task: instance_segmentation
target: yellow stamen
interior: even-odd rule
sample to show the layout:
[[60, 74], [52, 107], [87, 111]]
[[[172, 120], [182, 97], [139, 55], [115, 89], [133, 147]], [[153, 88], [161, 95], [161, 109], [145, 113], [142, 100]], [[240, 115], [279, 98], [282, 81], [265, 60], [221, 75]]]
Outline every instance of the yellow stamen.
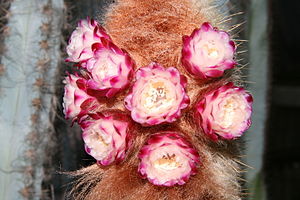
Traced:
[[178, 168], [182, 166], [179, 162], [176, 161], [176, 156], [174, 153], [171, 157], [168, 153], [166, 157], [165, 154], [162, 158], [158, 159], [154, 162], [154, 166], [157, 168], [165, 169], [166, 170], [172, 170]]
[[161, 107], [165, 107], [169, 105], [171, 99], [167, 95], [169, 92], [166, 88], [163, 82], [159, 81], [161, 82], [158, 82], [150, 83], [150, 87], [149, 87], [148, 91], [145, 92], [145, 102], [144, 107], [150, 110], [151, 109], [156, 109]]

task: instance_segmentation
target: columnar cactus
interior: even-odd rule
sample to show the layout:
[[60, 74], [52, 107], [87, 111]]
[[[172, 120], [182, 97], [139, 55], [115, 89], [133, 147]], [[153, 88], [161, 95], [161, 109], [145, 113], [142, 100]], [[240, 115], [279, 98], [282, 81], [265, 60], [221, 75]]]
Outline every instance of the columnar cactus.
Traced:
[[[8, 31], [4, 39], [5, 50], [1, 58], [1, 65], [5, 66], [5, 72], [1, 78], [0, 119], [0, 135], [1, 137], [0, 144], [3, 150], [0, 153], [1, 160], [0, 165], [0, 199], [45, 199], [45, 191], [43, 187], [48, 181], [49, 176], [48, 171], [45, 167], [51, 161], [50, 154], [45, 150], [52, 148], [53, 121], [52, 112], [56, 105], [52, 105], [55, 98], [55, 92], [57, 67], [60, 63], [61, 23], [63, 16], [64, 5], [62, 0], [55, 0], [51, 1], [45, 0], [38, 1], [30, 0], [26, 1], [5, 1], [6, 3], [11, 2], [7, 14], [8, 18], [6, 27]], [[5, 9], [2, 5], [1, 1], [1, 9]]]
[[[219, 141], [238, 139], [245, 130], [249, 128], [252, 102], [252, 96], [241, 87], [234, 86], [234, 69], [237, 65], [236, 56], [236, 46], [228, 31], [228, 26], [222, 25], [218, 19], [220, 12], [207, 1], [199, 1], [199, 6], [193, 1], [180, 1], [176, 0], [166, 1], [152, 0], [148, 1], [128, 0], [120, 0], [112, 6], [106, 17], [105, 27], [101, 29], [104, 34], [96, 37], [92, 34], [85, 35], [90, 38], [81, 37], [84, 33], [78, 32], [82, 25], [73, 32], [69, 45], [74, 49], [79, 49], [80, 54], [74, 52], [76, 59], [67, 59], [79, 67], [85, 80], [84, 95], [80, 95], [79, 105], [90, 96], [95, 97], [96, 107], [78, 107], [84, 112], [78, 122], [82, 129], [86, 152], [96, 159], [99, 171], [96, 167], [84, 174], [98, 174], [100, 180], [92, 190], [80, 193], [80, 198], [99, 199], [122, 199], [124, 194], [132, 199], [142, 198], [165, 199], [179, 198], [186, 196], [191, 199], [220, 199], [237, 200], [241, 198], [237, 172], [239, 168], [236, 155], [228, 155], [230, 145]], [[113, 112], [130, 115], [125, 122], [116, 120], [108, 114]], [[132, 148], [128, 148], [126, 137], [132, 130], [136, 135], [132, 141]], [[76, 105], [75, 98], [69, 98], [66, 92], [64, 105]], [[85, 176], [78, 185], [85, 184], [92, 179]], [[133, 125], [131, 131], [127, 132], [127, 122]], [[162, 190], [155, 186], [170, 187]], [[140, 178], [148, 179], [143, 182]], [[95, 25], [90, 29], [96, 29]], [[115, 187], [118, 191], [114, 192]]]

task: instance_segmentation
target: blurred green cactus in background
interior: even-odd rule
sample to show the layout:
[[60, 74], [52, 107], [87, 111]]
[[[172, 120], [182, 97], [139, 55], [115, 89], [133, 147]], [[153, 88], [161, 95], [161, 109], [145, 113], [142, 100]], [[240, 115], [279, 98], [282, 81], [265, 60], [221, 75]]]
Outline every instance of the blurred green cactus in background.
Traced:
[[1, 159], [0, 166], [0, 199], [8, 199], [12, 200], [23, 199], [43, 199], [42, 182], [47, 174], [45, 172], [43, 166], [48, 157], [46, 149], [52, 145], [53, 122], [56, 105], [55, 96], [55, 86], [57, 70], [61, 58], [60, 54], [61, 34], [64, 4], [62, 0], [16, 0], [11, 1], [7, 11], [7, 23], [2, 27], [8, 30], [3, 40], [4, 49], [1, 58], [1, 65], [3, 69], [1, 80], [0, 117], [0, 134], [1, 138], [0, 142], [1, 150], [0, 155]]

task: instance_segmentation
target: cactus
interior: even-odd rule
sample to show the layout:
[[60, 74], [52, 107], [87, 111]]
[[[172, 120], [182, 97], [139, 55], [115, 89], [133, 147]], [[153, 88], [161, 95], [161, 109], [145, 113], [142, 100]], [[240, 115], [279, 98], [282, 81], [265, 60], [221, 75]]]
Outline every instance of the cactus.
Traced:
[[0, 118], [0, 145], [2, 149], [0, 155], [1, 159], [0, 166], [0, 199], [9, 199], [13, 200], [22, 199], [43, 199], [42, 183], [47, 175], [43, 167], [49, 156], [46, 151], [52, 143], [52, 136], [53, 130], [52, 123], [54, 116], [53, 108], [55, 103], [54, 89], [56, 79], [57, 67], [60, 61], [60, 33], [62, 25], [62, 21], [64, 5], [62, 0], [43, 0], [39, 1], [31, 0], [16, 0], [11, 2], [9, 12], [10, 13], [6, 26], [10, 33], [4, 37], [4, 46], [6, 47], [1, 58], [1, 67], [2, 75], [1, 79]]
[[[241, 135], [220, 138], [216, 135], [213, 139], [215, 143], [211, 143], [205, 135], [211, 131], [220, 134], [220, 130], [203, 118], [204, 115], [212, 115], [212, 120], [217, 120], [218, 106], [224, 104], [217, 100], [213, 110], [210, 101], [206, 101], [197, 109], [201, 115], [198, 122], [204, 121], [202, 127], [197, 126], [193, 110], [197, 102], [209, 93], [212, 100], [225, 98], [224, 102], [231, 98], [227, 95], [218, 97], [216, 90], [227, 83], [232, 82], [238, 86], [241, 86], [240, 71], [241, 65], [237, 65], [235, 70], [230, 70], [237, 64], [231, 60], [237, 46], [239, 52], [241, 40], [237, 40], [238, 30], [242, 23], [233, 25], [226, 1], [202, 0], [204, 1], [188, 0], [172, 0], [168, 1], [150, 0], [119, 0], [109, 8], [103, 25], [115, 45], [127, 51], [139, 68], [132, 88], [117, 95], [115, 99], [102, 101], [100, 107], [92, 108], [82, 104], [80, 106], [87, 115], [85, 119], [80, 115], [75, 119], [81, 126], [81, 121], [89, 118], [108, 109], [115, 109], [123, 111], [129, 110], [136, 127], [136, 138], [132, 150], [123, 162], [109, 168], [95, 165], [78, 171], [79, 180], [71, 192], [72, 198], [79, 199], [191, 199], [240, 199], [244, 195], [239, 182], [241, 174], [241, 167], [239, 142], [233, 139]], [[179, 168], [186, 169], [184, 164], [177, 161], [176, 153], [171, 144], [160, 145], [155, 138], [152, 142], [151, 137], [156, 133], [157, 129], [165, 131], [174, 129], [187, 137], [189, 142], [193, 145], [199, 154], [201, 166], [198, 173], [178, 174], [184, 179], [172, 179], [171, 172], [162, 178], [158, 177], [159, 171], [147, 166], [164, 166], [170, 170], [174, 170]], [[165, 115], [174, 108], [167, 99], [159, 102], [165, 106], [167, 111], [156, 109], [160, 106], [152, 108], [152, 102], [156, 102], [158, 94], [166, 98], [175, 96], [168, 87], [171, 83], [159, 76], [155, 71], [164, 71], [157, 66], [143, 71], [149, 63], [159, 63], [167, 69], [174, 65], [187, 80], [186, 93], [191, 98], [190, 105], [181, 108], [185, 109], [174, 119], [169, 120]], [[153, 154], [149, 151], [139, 154], [142, 160], [138, 168], [143, 178], [147, 178], [153, 185], [140, 179], [136, 171], [138, 160], [138, 151], [143, 152], [143, 146], [146, 142], [146, 147], [153, 144]], [[223, 63], [217, 62], [219, 58], [222, 62], [225, 54], [220, 53], [224, 45], [228, 45], [228, 63], [221, 69], [215, 70], [216, 66], [223, 67]], [[96, 92], [91, 92], [88, 85], [78, 82], [77, 86], [92, 96], [99, 97]], [[242, 112], [248, 113], [243, 121], [242, 132], [250, 126], [249, 116], [250, 112]], [[198, 56], [199, 50], [207, 51], [202, 54], [212, 56], [205, 62]], [[102, 44], [95, 43], [90, 47], [93, 52], [106, 41], [101, 40]], [[84, 72], [87, 60], [81, 60], [78, 65]], [[253, 98], [244, 97], [239, 103], [248, 101], [250, 107]], [[158, 86], [163, 89], [153, 95], [148, 92], [148, 88], [159, 91]], [[183, 185], [166, 188], [152, 186], [157, 185], [172, 186], [176, 184]], [[157, 148], [162, 147], [167, 153], [159, 154]], [[84, 76], [88, 83], [93, 77], [93, 71], [90, 76]], [[152, 80], [151, 76], [160, 80], [159, 84]], [[205, 113], [203, 104], [211, 109]], [[159, 121], [160, 114], [164, 117], [166, 121]], [[221, 34], [224, 40], [216, 42]], [[123, 105], [124, 94], [128, 95]], [[177, 81], [170, 78], [175, 84], [179, 85]], [[190, 174], [195, 175], [187, 181]], [[208, 36], [201, 36], [202, 31]], [[233, 42], [227, 38], [231, 35]], [[146, 100], [151, 97], [149, 105]], [[228, 127], [221, 122], [223, 128]], [[143, 117], [151, 120], [146, 122]], [[214, 49], [208, 46], [214, 44]], [[142, 86], [137, 86], [140, 80]], [[234, 99], [239, 99], [237, 93]], [[84, 44], [79, 40], [78, 45]], [[157, 117], [152, 120], [149, 116]], [[211, 26], [203, 22], [210, 22]], [[103, 66], [103, 73], [107, 70]], [[234, 91], [240, 87], [233, 87]], [[176, 74], [173, 69], [173, 77]], [[148, 160], [148, 156], [154, 159]], [[145, 76], [150, 79], [144, 80]], [[151, 142], [147, 142], [148, 137]]]
[[[102, 12], [103, 0], [85, 0], [74, 2], [70, 0], [41, 0], [37, 1], [31, 0], [5, 0], [0, 2], [1, 6], [0, 31], [0, 115], [0, 145], [2, 149], [0, 153], [0, 199], [47, 199], [42, 187], [49, 179], [49, 168], [45, 168], [51, 161], [49, 150], [55, 145], [53, 139], [53, 125], [54, 117], [58, 120], [59, 116], [54, 116], [56, 107], [55, 84], [58, 80], [56, 76], [63, 70], [56, 69], [60, 62], [60, 40], [63, 17], [64, 2], [74, 6], [79, 10], [75, 18], [79, 17], [84, 18], [86, 13], [92, 13], [91, 17], [99, 14], [98, 18], [107, 17]], [[191, 0], [195, 2], [207, 2], [211, 4], [203, 4], [206, 9], [200, 9], [200, 13], [206, 13], [211, 18], [211, 14], [216, 11], [220, 14], [212, 21], [222, 29], [231, 30], [231, 34], [235, 36], [240, 30], [240, 23], [229, 28], [228, 23], [233, 24], [237, 23], [233, 17], [241, 13], [230, 10], [233, 4], [242, 4], [237, 0]], [[252, 0], [252, 14], [249, 28], [250, 32], [250, 48], [262, 56], [258, 50], [267, 51], [258, 47], [256, 36], [264, 36], [265, 28], [256, 28], [258, 22], [265, 23], [265, 6], [254, 7], [257, 3], [265, 5], [266, 1]], [[262, 60], [266, 61], [266, 55], [257, 59], [255, 54], [250, 55], [250, 60], [254, 63], [250, 70], [250, 81], [263, 81], [258, 84], [253, 84], [249, 87], [254, 90], [254, 96], [262, 96], [255, 102], [265, 102], [266, 71], [256, 74]], [[258, 116], [265, 116], [263, 104], [259, 105], [254, 104], [255, 113], [259, 110], [264, 113], [254, 114], [255, 125], [247, 136], [250, 141], [249, 145], [262, 141], [260, 135], [263, 131], [263, 120]], [[77, 175], [83, 175], [86, 185], [83, 189], [90, 189], [98, 183], [102, 177], [102, 171], [94, 165], [73, 174]], [[259, 164], [256, 171], [251, 169], [247, 177], [258, 191], [262, 183], [260, 172], [255, 180], [255, 174], [260, 168]], [[68, 151], [62, 162], [69, 166], [75, 155], [64, 147]], [[75, 129], [62, 134], [65, 140], [60, 143], [66, 143], [66, 138], [74, 140], [76, 136], [64, 136]], [[250, 160], [254, 150], [250, 148], [247, 152], [248, 157], [247, 161], [253, 166]], [[163, 32], [164, 28], [168, 28], [168, 23], [161, 23], [157, 30]], [[82, 196], [86, 197], [83, 192], [78, 188], [73, 188], [74, 192]], [[137, 59], [144, 64], [148, 62], [136, 54]], [[165, 54], [161, 55], [160, 61], [167, 63]], [[143, 37], [134, 37], [135, 42], [142, 42]], [[231, 164], [236, 167], [240, 161], [234, 159]], [[264, 13], [264, 20], [260, 20], [258, 13]], [[241, 40], [235, 40], [241, 51]], [[88, 197], [97, 196], [96, 192], [91, 192]], [[128, 176], [135, 176], [136, 171], [132, 171]], [[259, 149], [259, 156], [263, 150]], [[105, 189], [109, 189], [109, 187], [101, 186]], [[132, 192], [129, 187], [128, 194]], [[205, 197], [210, 198], [210, 193]], [[114, 2], [109, 0], [105, 3]], [[155, 190], [149, 188], [150, 192]], [[239, 187], [232, 190], [239, 190]], [[125, 174], [129, 172], [124, 170]], [[4, 38], [3, 45], [1, 42]], [[67, 141], [73, 143], [75, 141]], [[257, 10], [258, 7], [262, 10]]]

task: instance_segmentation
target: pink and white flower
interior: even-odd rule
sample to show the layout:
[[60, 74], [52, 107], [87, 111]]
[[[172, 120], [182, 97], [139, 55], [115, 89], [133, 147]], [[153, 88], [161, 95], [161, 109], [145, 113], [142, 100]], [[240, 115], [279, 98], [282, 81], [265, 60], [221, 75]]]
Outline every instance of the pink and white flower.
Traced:
[[68, 74], [70, 75], [65, 78], [64, 83], [66, 84], [64, 88], [63, 107], [63, 111], [66, 119], [75, 119], [87, 112], [86, 108], [93, 102], [97, 100], [96, 99], [86, 93], [86, 84], [87, 80], [77, 75]]
[[86, 67], [87, 71], [91, 73], [91, 78], [88, 82], [89, 89], [89, 93], [94, 96], [104, 96], [108, 98], [112, 97], [118, 92], [128, 86], [133, 76], [133, 72], [135, 67], [135, 63], [128, 54], [120, 49], [110, 41], [103, 38], [101, 38], [101, 43], [94, 44], [94, 56], [86, 62]]
[[125, 115], [121, 113], [98, 113], [89, 116], [93, 119], [82, 121], [84, 122], [80, 123], [83, 130], [83, 138], [85, 145], [86, 152], [97, 160], [98, 163], [105, 166], [112, 164], [114, 162], [118, 163], [124, 160], [127, 152], [132, 143], [132, 135], [129, 130], [131, 126], [129, 118]]
[[143, 125], [156, 125], [165, 122], [173, 122], [180, 117], [182, 109], [186, 108], [189, 104], [189, 98], [185, 91], [185, 87], [187, 83], [186, 78], [180, 74], [176, 68], [171, 67], [165, 68], [156, 63], [153, 63], [148, 66], [141, 68], [136, 72], [136, 81], [133, 86], [131, 92], [125, 99], [125, 105], [127, 109], [131, 111], [131, 116], [133, 120]]
[[198, 152], [194, 149], [192, 145], [176, 132], [170, 131], [166, 131], [151, 135], [150, 139], [146, 142], [148, 143], [142, 147], [139, 154], [140, 162], [138, 170], [142, 177], [147, 178], [152, 184], [162, 186], [172, 186], [176, 184], [181, 185], [185, 184], [188, 180], [191, 175], [195, 175], [197, 170], [197, 166], [200, 162], [199, 156]]
[[200, 125], [205, 133], [210, 136], [213, 140], [217, 140], [219, 136], [226, 139], [233, 139], [241, 136], [249, 127], [251, 123], [250, 119], [252, 111], [252, 104], [253, 100], [252, 96], [248, 93], [242, 88], [234, 86], [231, 82], [209, 93], [197, 104], [196, 109], [196, 116]]
[[203, 23], [200, 29], [195, 29], [191, 35], [191, 36], [183, 36], [182, 63], [187, 71], [196, 77], [203, 79], [209, 78], [213, 78], [222, 76], [225, 70], [230, 69], [234, 67], [236, 63], [233, 59], [236, 48], [234, 42], [230, 40], [230, 36], [225, 31], [220, 31], [216, 28], [212, 27], [209, 23]]
[[112, 40], [110, 38], [105, 31], [95, 20], [87, 18], [89, 19], [85, 20], [80, 20], [77, 27], [73, 32], [69, 40], [68, 46], [67, 46], [66, 50], [69, 57], [65, 60], [68, 62], [81, 62], [93, 57], [93, 54], [92, 47], [94, 43], [100, 43], [102, 37], [108, 40]]

